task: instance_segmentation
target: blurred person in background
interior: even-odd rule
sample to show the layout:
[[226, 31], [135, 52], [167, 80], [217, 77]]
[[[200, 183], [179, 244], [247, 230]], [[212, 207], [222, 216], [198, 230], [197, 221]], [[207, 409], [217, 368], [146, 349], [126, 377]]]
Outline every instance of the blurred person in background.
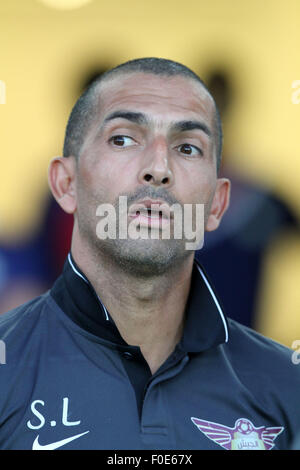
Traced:
[[[45, 208], [40, 224], [24, 237], [19, 236], [16, 241], [8, 242], [0, 239], [0, 314], [16, 307], [41, 294], [51, 287], [54, 281], [61, 272], [65, 259], [70, 249], [73, 224], [73, 216], [63, 211], [48, 189], [44, 200], [40, 202]], [[100, 76], [111, 67], [101, 64], [95, 66], [84, 72], [80, 71], [81, 79], [77, 85], [79, 95], [90, 85], [95, 78]]]
[[[223, 152], [220, 175], [228, 177], [231, 182], [231, 203], [225, 214], [218, 230], [206, 237], [204, 247], [196, 253], [196, 257], [201, 261], [212, 281], [221, 299], [225, 310], [228, 316], [254, 329], [257, 321], [258, 305], [261, 293], [261, 282], [263, 275], [265, 257], [273, 241], [283, 236], [291, 230], [299, 234], [299, 222], [286, 202], [279, 197], [270, 189], [248, 179], [230, 164], [230, 155]], [[214, 97], [219, 108], [222, 120], [225, 125], [231, 110], [238, 98], [236, 86], [230, 70], [216, 69], [207, 74], [206, 84]], [[241, 166], [243, 157], [241, 155]]]
[[46, 197], [45, 210], [42, 220], [38, 227], [24, 237], [18, 237], [17, 241], [7, 243], [4, 239], [0, 243], [0, 314], [14, 308], [31, 299], [41, 294], [49, 289], [61, 271], [66, 256], [70, 248], [73, 219], [71, 215], [65, 213], [57, 203], [51, 194], [47, 193]]

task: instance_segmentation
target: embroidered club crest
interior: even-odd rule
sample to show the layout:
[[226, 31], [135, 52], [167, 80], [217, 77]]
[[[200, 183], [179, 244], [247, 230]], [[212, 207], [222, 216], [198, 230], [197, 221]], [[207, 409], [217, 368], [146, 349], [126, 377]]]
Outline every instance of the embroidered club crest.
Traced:
[[214, 422], [207, 421], [192, 417], [191, 420], [197, 426], [199, 430], [209, 438], [222, 447], [228, 450], [269, 450], [273, 448], [275, 438], [283, 431], [284, 427], [267, 427], [263, 426], [259, 427], [255, 427], [250, 420], [243, 418], [238, 419], [235, 423], [235, 427], [231, 428]]

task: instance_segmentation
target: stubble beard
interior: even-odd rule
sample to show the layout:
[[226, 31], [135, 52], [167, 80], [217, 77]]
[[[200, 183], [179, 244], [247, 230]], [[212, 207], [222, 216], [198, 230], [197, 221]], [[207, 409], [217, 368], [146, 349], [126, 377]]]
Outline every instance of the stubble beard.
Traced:
[[183, 240], [153, 240], [149, 239], [145, 240], [141, 239], [136, 240], [128, 239], [124, 240], [117, 239], [113, 240], [97, 240], [97, 249], [107, 257], [114, 263], [118, 265], [122, 270], [133, 276], [142, 277], [153, 277], [161, 275], [169, 271], [192, 254], [185, 250]]
[[114, 239], [109, 238], [105, 239], [98, 238], [96, 232], [96, 224], [95, 219], [84, 210], [78, 215], [78, 227], [81, 237], [89, 247], [89, 250], [96, 262], [100, 264], [104, 262], [107, 265], [114, 265], [114, 267], [128, 273], [131, 277], [148, 278], [159, 276], [171, 270], [180, 267], [178, 266], [191, 256], [191, 251], [185, 249], [185, 240], [172, 238], [163, 240], [160, 233], [159, 239], [151, 239], [150, 234], [147, 239], [140, 239], [135, 240], [130, 238], [122, 239], [118, 238], [118, 220], [117, 223], [117, 237]]
[[[157, 239], [152, 239], [149, 235], [146, 240], [140, 238], [136, 240], [128, 237], [124, 239], [119, 238], [119, 220], [117, 215], [116, 239], [110, 238], [102, 239], [97, 236], [96, 226], [98, 221], [95, 216], [97, 207], [100, 201], [106, 200], [104, 194], [91, 194], [88, 199], [85, 190], [79, 199], [81, 202], [77, 215], [77, 219], [80, 236], [90, 253], [94, 258], [96, 263], [100, 265], [104, 263], [108, 266], [114, 266], [114, 269], [120, 269], [132, 276], [149, 278], [162, 275], [172, 269], [177, 269], [190, 257], [194, 255], [194, 251], [186, 249], [186, 240], [184, 236], [180, 239], [174, 238], [174, 228], [171, 223], [171, 236], [167, 239], [163, 239], [161, 229]], [[129, 204], [145, 196], [154, 197], [158, 193], [152, 195], [148, 187], [144, 189], [137, 195], [131, 195], [131, 200], [129, 197]], [[170, 205], [178, 202], [170, 198], [165, 194], [161, 194], [162, 199], [166, 200]], [[209, 206], [205, 206], [205, 221], [207, 221]], [[113, 204], [118, 215], [117, 203]]]

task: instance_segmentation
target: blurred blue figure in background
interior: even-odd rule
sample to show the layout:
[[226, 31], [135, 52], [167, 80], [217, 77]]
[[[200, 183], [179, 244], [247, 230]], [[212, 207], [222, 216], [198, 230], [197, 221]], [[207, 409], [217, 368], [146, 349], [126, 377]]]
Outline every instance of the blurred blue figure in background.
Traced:
[[[7, 243], [0, 240], [0, 314], [18, 306], [47, 291], [61, 272], [66, 257], [70, 249], [73, 224], [73, 216], [64, 212], [47, 189], [45, 209], [44, 216], [38, 229], [24, 239], [20, 237], [16, 243]], [[78, 91], [78, 96], [95, 78], [111, 68], [110, 64], [92, 66], [73, 87]]]
[[[256, 314], [256, 302], [258, 298], [264, 255], [266, 250], [275, 237], [282, 235], [286, 229], [299, 230], [299, 223], [287, 205], [270, 190], [244, 178], [228, 165], [226, 155], [223, 155], [220, 177], [224, 176], [231, 180], [231, 199], [229, 207], [217, 231], [209, 233], [205, 239], [204, 247], [196, 253], [196, 257], [203, 265], [217, 291], [221, 302], [227, 315], [243, 324], [253, 328]], [[216, 71], [211, 73], [206, 83], [216, 101], [222, 118], [222, 122], [226, 121], [227, 113], [235, 98], [235, 94], [230, 77], [225, 71]]]
[[73, 217], [63, 212], [52, 196], [47, 196], [47, 200], [46, 211], [40, 227], [31, 236], [14, 244], [8, 244], [4, 243], [0, 244], [0, 314], [19, 305], [45, 292], [52, 284], [61, 270], [66, 256], [69, 250], [70, 246], [73, 221]]

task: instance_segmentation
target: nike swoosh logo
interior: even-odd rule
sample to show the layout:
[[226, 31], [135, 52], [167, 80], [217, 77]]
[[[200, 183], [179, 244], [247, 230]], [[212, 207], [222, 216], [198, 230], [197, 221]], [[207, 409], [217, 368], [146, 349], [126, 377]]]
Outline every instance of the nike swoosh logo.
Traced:
[[54, 450], [65, 445], [66, 444], [88, 433], [90, 431], [86, 431], [86, 432], [73, 436], [70, 437], [56, 442], [44, 445], [42, 445], [38, 442], [39, 436], [39, 434], [36, 438], [33, 443], [32, 450]]

